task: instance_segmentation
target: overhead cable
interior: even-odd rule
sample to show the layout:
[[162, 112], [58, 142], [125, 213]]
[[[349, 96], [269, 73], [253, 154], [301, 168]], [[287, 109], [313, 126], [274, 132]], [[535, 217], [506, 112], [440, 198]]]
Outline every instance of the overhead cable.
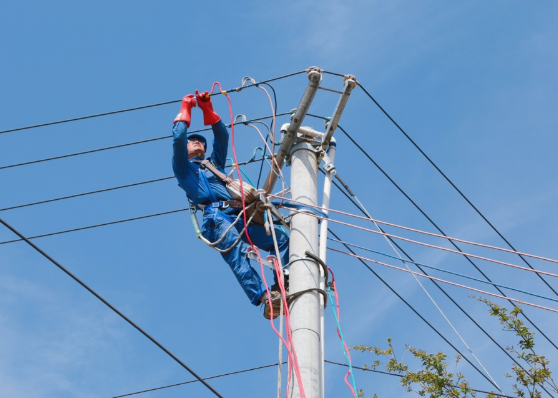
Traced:
[[[192, 380], [184, 382], [178, 383], [163, 386], [115, 396], [109, 398], [121, 398], [169, 388], [199, 382], [199, 380]], [[203, 380], [207, 380], [229, 376], [277, 366], [278, 362], [274, 364], [266, 365], [258, 367], [237, 371], [222, 374], [203, 378]], [[404, 376], [397, 373], [383, 371], [370, 368], [358, 367], [353, 365], [352, 367], [359, 370], [398, 377], [400, 378]], [[517, 398], [519, 397], [505, 395], [471, 388], [471, 390], [480, 393], [493, 394], [505, 398]], [[324, 360], [323, 362], [344, 367], [349, 367], [349, 365], [328, 360]], [[281, 364], [286, 364], [286, 361]]]
[[74, 198], [83, 196], [105, 192], [137, 186], [156, 182], [163, 181], [175, 178], [174, 176], [166, 177], [129, 184], [108, 188], [92, 191], [71, 195], [50, 199], [44, 200], [23, 204], [2, 208], [0, 208], [0, 212], [3, 211], [11, 210], [42, 204]]
[[[467, 311], [460, 305], [455, 300], [441, 285], [434, 280], [429, 280], [475, 325], [511, 360], [528, 374], [530, 373], [519, 363], [515, 357], [514, 357], [491, 336]], [[360, 211], [366, 216], [366, 212], [354, 200], [350, 195], [354, 195], [344, 181], [340, 180], [346, 190], [343, 190], [334, 180], [333, 183], [342, 194]], [[421, 266], [416, 263], [413, 259], [404, 249], [400, 247], [396, 241], [392, 240], [392, 242], [408, 259], [415, 263], [418, 269], [426, 275], [429, 275]], [[551, 397], [554, 398], [552, 394], [542, 385], [542, 389]], [[347, 245], [343, 245], [348, 249], [354, 254], [355, 254]], [[539, 330], [537, 326], [529, 320], [537, 330]], [[325, 173], [320, 167], [320, 171], [325, 174]], [[386, 173], [386, 177], [392, 180]], [[359, 259], [362, 263], [366, 265], [363, 261]], [[542, 333], [545, 338], [548, 338]], [[392, 239], [388, 237], [388, 239]]]
[[[353, 365], [353, 368], [365, 371], [383, 374], [393, 376], [399, 377], [403, 377], [403, 375], [396, 373], [380, 371], [375, 369], [369, 368], [357, 367]], [[501, 394], [495, 392], [491, 392], [470, 388], [473, 391], [481, 393], [490, 394], [501, 397], [506, 398], [520, 398], [516, 396], [512, 396]], [[323, 362], [345, 367], [348, 367], [348, 365], [341, 363], [336, 362], [327, 360]], [[452, 386], [450, 387], [461, 388], [460, 386]]]
[[[518, 252], [515, 248], [503, 235], [486, 217], [450, 179], [446, 175], [416, 143], [399, 125], [362, 85], [363, 84], [358, 83], [359, 86], [363, 91], [378, 107], [384, 114], [411, 143], [424, 157], [440, 174], [459, 194], [475, 211], [497, 234], [513, 251]], [[538, 276], [547, 286], [550, 290], [558, 296], [558, 292], [540, 275]], [[532, 268], [531, 264], [520, 254], [518, 254], [525, 264]]]
[[175, 100], [162, 102], [153, 104], [119, 110], [85, 116], [45, 123], [33, 125], [11, 129], [0, 131], [0, 135], [1, 134], [42, 127], [59, 124], [77, 121], [93, 118], [111, 115], [121, 113], [144, 109], [166, 105], [181, 102], [181, 98], [180, 100]]
[[459, 338], [479, 365], [484, 371], [493, 384], [499, 391], [503, 393], [503, 391], [477, 356], [441, 308], [436, 301], [417, 277], [416, 273], [412, 271], [407, 262], [403, 258], [395, 246], [392, 239], [385, 233], [376, 221], [375, 221], [362, 203], [354, 193], [353, 194], [354, 199], [358, 202], [368, 219], [372, 221], [380, 233], [382, 233], [384, 238], [395, 253], [400, 261], [402, 261], [406, 268], [412, 275], [423, 291], [454, 332]]
[[[380, 166], [353, 138], [342, 126], [338, 125], [338, 127], [345, 135], [371, 162], [392, 184], [395, 188], [399, 190], [420, 213], [443, 235], [448, 236], [421, 208]], [[558, 347], [523, 311], [521, 315], [545, 338], [554, 348], [558, 349]], [[487, 281], [492, 281], [477, 265], [471, 258], [466, 256], [464, 257]], [[458, 251], [463, 252], [454, 241], [450, 240], [449, 241]], [[504, 296], [507, 296], [502, 290], [497, 287], [495, 289]], [[511, 305], [515, 306], [514, 302], [509, 301]], [[317, 118], [321, 118], [320, 116], [310, 115]]]
[[[491, 380], [472, 362], [465, 356], [461, 353], [459, 349], [452, 344], [444, 335], [429, 322], [387, 282], [363, 260], [357, 257], [355, 257], [387, 287], [390, 290], [418, 316], [422, 320], [437, 334], [468, 363], [483, 377], [490, 383], [492, 384]], [[340, 240], [339, 236], [328, 227], [328, 231], [336, 238]], [[347, 250], [354, 254], [355, 254], [353, 250], [348, 246], [345, 246]]]
[[[194, 383], [199, 382], [199, 380], [194, 380], [168, 385], [134, 392], [121, 395], [114, 396], [110, 398], [121, 398], [130, 396], [164, 389]], [[203, 380], [208, 380], [222, 377], [244, 373], [276, 366], [280, 364], [276, 363], [274, 364], [266, 365], [248, 369], [236, 371], [208, 377], [203, 378]], [[281, 364], [286, 364], [286, 361]]]
[[[57, 235], [69, 233], [89, 229], [122, 223], [143, 219], [155, 217], [170, 214], [181, 212], [189, 210], [188, 208], [183, 208], [185, 209], [180, 209], [163, 212], [141, 216], [137, 217], [97, 224], [82, 227], [66, 230], [54, 232], [38, 235], [28, 237], [28, 239], [34, 239]], [[21, 238], [19, 239], [9, 240], [0, 242], [0, 245], [13, 243], [21, 241], [26, 239]]]
[[[457, 276], [476, 281], [481, 283], [499, 287], [519, 292], [521, 293], [548, 300], [558, 302], [558, 299], [549, 297], [526, 291], [521, 289], [515, 288], [509, 286], [498, 284], [459, 273], [444, 269], [409, 260], [403, 260], [403, 261], [419, 266], [424, 267]], [[401, 258], [384, 253], [361, 246], [347, 242], [340, 241], [329, 237], [326, 239], [336, 242], [341, 243], [370, 252], [384, 256], [392, 258], [392, 259], [401, 260]]]
[[445, 280], [421, 273], [402, 268], [378, 261], [353, 254], [352, 254], [328, 247], [328, 250], [334, 251], [343, 254], [354, 257], [359, 258], [363, 260], [381, 265], [387, 267], [415, 275], [445, 283], [455, 286], [478, 292], [478, 293], [490, 295], [496, 297], [511, 300], [523, 304], [535, 307], [541, 309], [549, 311], [558, 313], [558, 309], [554, 309], [549, 307], [541, 306], [536, 304], [513, 298], [509, 297], [504, 297], [500, 295], [493, 293], [474, 288], [470, 286], [460, 284]]
[[[0, 208], [0, 212], [10, 210], [48, 203], [58, 201], [89, 195], [132, 187], [171, 179], [175, 179], [174, 175], [151, 180], [142, 181], [135, 183], [97, 190], [86, 192], [60, 197], [23, 204], [2, 208]], [[251, 159], [245, 162], [240, 163], [239, 165], [246, 165], [252, 163], [261, 162], [265, 159], [261, 158], [259, 159]], [[226, 165], [225, 168], [229, 168], [233, 165]]]
[[179, 364], [203, 384], [218, 397], [223, 398], [216, 390], [199, 376], [188, 366], [173, 354], [166, 348], [141, 328], [112, 305], [106, 300], [59, 263], [38, 247], [4, 220], [0, 218], [0, 222], [34, 249], [46, 258], [97, 298], [113, 311], [137, 330], [156, 345]]
[[[153, 104], [130, 108], [102, 113], [79, 117], [57, 121], [22, 127], [0, 131], [1, 134], [24, 130], [42, 127], [59, 124], [83, 120], [93, 118], [128, 112], [166, 105], [181, 102], [181, 98], [177, 100], [172, 100]], [[243, 87], [230, 89], [226, 91], [227, 93], [238, 92], [245, 88], [255, 87], [256, 85], [291, 77], [306, 72], [306, 70], [301, 71], [261, 81], [254, 84], [250, 84]], [[211, 95], [218, 95], [222, 93], [219, 92]]]
[[[172, 138], [172, 134], [164, 136], [137, 141], [122, 144], [74, 153], [30, 161], [8, 165], [0, 166], [0, 170], [38, 163], [60, 159], [65, 158], [87, 154], [108, 150], [130, 146], [134, 145], [147, 143], [165, 139]], [[191, 131], [186, 134], [189, 135], [211, 130], [211, 127]], [[268, 119], [272, 117], [272, 115], [268, 116], [252, 119], [246, 122]], [[277, 116], [282, 116], [287, 115], [290, 113], [287, 112], [276, 115]], [[244, 124], [245, 122], [239, 122], [238, 124]], [[226, 126], [230, 128], [230, 125]]]
[[[528, 268], [482, 256], [480, 256], [439, 246], [433, 245], [427, 243], [406, 238], [400, 236], [363, 227], [357, 225], [328, 218], [329, 221], [362, 230], [368, 232], [408, 242], [452, 253], [475, 258], [515, 268], [534, 273], [538, 273], [554, 277], [558, 277], [558, 274], [556, 274], [532, 268]], [[287, 199], [281, 196], [269, 194], [269, 196], [282, 199]], [[288, 199], [290, 202], [297, 203], [303, 203], [292, 199]], [[318, 208], [320, 206], [309, 205], [311, 204], [305, 204], [306, 206]], [[301, 211], [295, 209], [291, 209], [292, 211], [301, 213]], [[313, 215], [319, 218], [324, 218], [324, 217]]]

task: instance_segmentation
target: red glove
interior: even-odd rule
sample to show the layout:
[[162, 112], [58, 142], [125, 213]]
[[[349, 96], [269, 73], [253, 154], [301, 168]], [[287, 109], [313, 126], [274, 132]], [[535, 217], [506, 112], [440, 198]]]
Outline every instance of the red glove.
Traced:
[[190, 127], [191, 117], [191, 109], [196, 106], [196, 102], [193, 94], [189, 94], [182, 98], [181, 108], [179, 113], [176, 117], [173, 123], [180, 121], [186, 122], [187, 126]]
[[196, 96], [197, 102], [204, 115], [204, 125], [213, 125], [221, 120], [220, 116], [214, 111], [212, 106], [211, 99], [207, 91], [201, 94], [198, 93], [198, 90], [196, 90]]

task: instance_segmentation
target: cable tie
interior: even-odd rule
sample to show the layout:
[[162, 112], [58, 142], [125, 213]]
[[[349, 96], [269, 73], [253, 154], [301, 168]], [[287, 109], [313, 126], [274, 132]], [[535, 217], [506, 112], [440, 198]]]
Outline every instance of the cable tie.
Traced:
[[227, 95], [227, 91], [221, 91], [221, 94], [226, 95]]

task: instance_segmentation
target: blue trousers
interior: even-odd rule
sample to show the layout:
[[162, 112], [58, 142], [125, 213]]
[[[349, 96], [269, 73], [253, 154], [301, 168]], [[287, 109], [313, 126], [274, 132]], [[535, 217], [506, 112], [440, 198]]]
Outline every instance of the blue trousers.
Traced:
[[[261, 278], [251, 265], [246, 256], [247, 251], [250, 246], [244, 233], [237, 245], [229, 251], [221, 254], [224, 260], [228, 264], [248, 298], [253, 305], [260, 305], [259, 299], [266, 290]], [[249, 237], [256, 247], [280, 258], [284, 267], [289, 261], [288, 249], [289, 245], [289, 234], [281, 227], [275, 225], [275, 232], [280, 253], [276, 253], [272, 236], [267, 236], [264, 225], [250, 224], [248, 228]], [[217, 209], [206, 209], [201, 228], [202, 235], [212, 243], [220, 239], [237, 216], [229, 215]], [[229, 248], [235, 242], [243, 228], [244, 223], [241, 218], [216, 247], [223, 249]], [[274, 282], [277, 283], [277, 276], [274, 271]]]

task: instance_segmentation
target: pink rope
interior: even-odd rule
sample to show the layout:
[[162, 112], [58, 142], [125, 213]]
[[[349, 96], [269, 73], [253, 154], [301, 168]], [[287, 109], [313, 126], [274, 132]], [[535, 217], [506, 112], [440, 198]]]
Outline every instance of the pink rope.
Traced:
[[[539, 270], [532, 269], [509, 263], [496, 260], [481, 256], [474, 255], [469, 253], [462, 252], [451, 249], [429, 244], [405, 238], [395, 235], [373, 230], [329, 218], [327, 220], [332, 222], [377, 234], [393, 238], [428, 247], [450, 252], [456, 254], [479, 259], [499, 264], [527, 271], [554, 277], [558, 277], [558, 274], [551, 273]], [[290, 208], [291, 211], [298, 213], [302, 213], [320, 219], [327, 219], [324, 217]]]
[[[548, 258], [526, 253], [480, 243], [465, 240], [420, 230], [370, 218], [357, 215], [341, 211], [340, 210], [328, 209], [329, 211], [364, 220], [394, 227], [439, 238], [445, 239], [486, 248], [497, 250], [509, 253], [533, 258], [554, 263], [558, 263], [558, 260]], [[321, 209], [321, 207], [296, 201], [292, 199], [288, 199], [290, 201]], [[283, 197], [271, 194], [268, 196], [270, 196], [282, 199], [287, 199]], [[395, 237], [395, 235], [389, 235]]]
[[547, 307], [542, 306], [510, 297], [507, 297], [492, 293], [478, 289], [464, 285], [452, 282], [438, 278], [423, 274], [402, 268], [367, 258], [328, 247], [328, 251], [329, 250], [370, 262], [409, 273], [419, 276], [434, 280], [452, 285], [481, 293], [508, 300], [514, 301], [519, 303], [531, 306], [549, 311], [558, 313], [558, 310]]
[[245, 193], [244, 194], [243, 184], [236, 154], [234, 136], [234, 119], [232, 109], [232, 103], [230, 98], [227, 93], [223, 91], [219, 82], [215, 82], [212, 86], [211, 93], [213, 93], [215, 85], [218, 85], [221, 92], [227, 98], [229, 105], [229, 110], [231, 121], [231, 143], [235, 165], [240, 185], [243, 213], [243, 217], [246, 237], [250, 245], [257, 255], [261, 266], [261, 272], [263, 281], [265, 285], [269, 301], [271, 313], [270, 319], [270, 323], [274, 331], [286, 346], [289, 354], [289, 358], [294, 362], [295, 374], [298, 380], [301, 398], [306, 398], [303, 387], [301, 382], [301, 378], [296, 357], [289, 353], [287, 342], [282, 337], [276, 329], [273, 323], [273, 307], [271, 304], [271, 295], [265, 277], [263, 262], [258, 249], [252, 242], [248, 232], [246, 212]]

